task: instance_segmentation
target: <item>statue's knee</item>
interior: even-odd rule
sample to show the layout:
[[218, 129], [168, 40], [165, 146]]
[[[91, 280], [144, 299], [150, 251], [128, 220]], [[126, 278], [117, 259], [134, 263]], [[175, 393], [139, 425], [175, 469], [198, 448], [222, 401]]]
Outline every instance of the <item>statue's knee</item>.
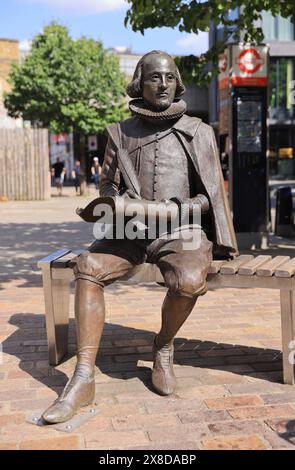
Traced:
[[99, 283], [104, 274], [105, 270], [105, 264], [103, 259], [103, 255], [97, 254], [92, 253], [88, 251], [85, 251], [78, 256], [76, 262], [74, 269], [76, 279], [83, 278], [91, 280], [94, 280]]
[[202, 294], [206, 288], [206, 280], [199, 275], [200, 274], [195, 274], [193, 277], [189, 276], [184, 276], [179, 283], [179, 289], [178, 287], [179, 294], [185, 295], [191, 297], [196, 297]]
[[169, 276], [166, 280], [166, 284], [171, 294], [176, 294], [191, 297], [196, 297], [205, 293], [207, 289], [206, 288], [206, 279], [199, 273], [194, 272], [192, 273], [186, 272], [182, 272], [181, 274]]
[[84, 274], [88, 274], [91, 268], [90, 257], [89, 258], [90, 253], [87, 251], [86, 251], [82, 253], [76, 258], [76, 263], [74, 267], [74, 273], [76, 274], [80, 274], [80, 273]]

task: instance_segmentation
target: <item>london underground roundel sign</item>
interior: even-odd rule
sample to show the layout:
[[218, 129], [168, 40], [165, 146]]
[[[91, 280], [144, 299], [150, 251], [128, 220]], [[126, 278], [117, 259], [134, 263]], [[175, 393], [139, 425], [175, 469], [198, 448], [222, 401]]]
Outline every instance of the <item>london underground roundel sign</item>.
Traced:
[[260, 54], [257, 50], [252, 48], [248, 48], [241, 52], [237, 60], [237, 62], [241, 71], [248, 74], [253, 74], [257, 72], [264, 63], [264, 59], [260, 56]]
[[232, 65], [231, 82], [233, 86], [267, 86], [267, 67], [268, 47], [263, 45], [256, 46], [240, 44], [232, 46]]

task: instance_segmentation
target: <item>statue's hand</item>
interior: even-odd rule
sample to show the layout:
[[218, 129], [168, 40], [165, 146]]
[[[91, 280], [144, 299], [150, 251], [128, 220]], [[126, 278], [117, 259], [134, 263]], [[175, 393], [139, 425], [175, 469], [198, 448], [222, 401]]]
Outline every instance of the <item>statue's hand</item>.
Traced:
[[194, 204], [198, 204], [201, 206], [201, 210], [202, 214], [204, 214], [208, 212], [210, 208], [210, 204], [208, 198], [203, 194], [198, 194], [197, 196], [191, 199], [191, 202]]

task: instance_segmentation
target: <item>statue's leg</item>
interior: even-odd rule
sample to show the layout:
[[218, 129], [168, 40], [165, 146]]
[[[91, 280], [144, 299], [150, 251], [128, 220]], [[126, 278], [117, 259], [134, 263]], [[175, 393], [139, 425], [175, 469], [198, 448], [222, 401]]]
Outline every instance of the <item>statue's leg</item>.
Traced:
[[189, 296], [178, 293], [174, 293], [168, 290], [162, 305], [161, 329], [155, 339], [155, 344], [159, 349], [168, 344], [172, 344], [173, 340], [177, 333], [192, 311], [198, 298], [199, 293]]
[[[124, 253], [120, 250], [120, 256], [108, 253], [94, 253], [87, 250], [78, 257], [76, 266], [74, 270], [76, 277], [75, 310], [77, 337], [77, 363], [73, 377], [69, 381], [59, 398], [43, 413], [43, 419], [50, 423], [57, 423], [66, 421], [72, 417], [79, 407], [85, 406], [93, 401], [95, 393], [94, 366], [104, 325], [105, 317], [104, 286], [123, 276], [134, 267], [138, 259], [123, 258]], [[113, 252], [118, 251], [113, 248]]]
[[77, 365], [82, 366], [89, 375], [92, 375], [94, 369], [96, 357], [104, 325], [105, 317], [105, 311], [104, 290], [103, 286], [87, 280], [78, 278], [76, 281], [75, 298], [75, 314], [76, 322], [77, 344]]
[[206, 292], [206, 278], [212, 259], [212, 243], [208, 241], [204, 232], [202, 232], [198, 248], [186, 250], [182, 240], [170, 240], [157, 251], [157, 263], [163, 275], [168, 290], [162, 306], [162, 322], [160, 331], [155, 339], [153, 351], [154, 357], [154, 364], [152, 376], [152, 381], [155, 389], [160, 393], [164, 395], [168, 395], [172, 393], [176, 385], [176, 381], [173, 369], [173, 357], [174, 353], [173, 340], [175, 336], [192, 311], [196, 302], [198, 297]]

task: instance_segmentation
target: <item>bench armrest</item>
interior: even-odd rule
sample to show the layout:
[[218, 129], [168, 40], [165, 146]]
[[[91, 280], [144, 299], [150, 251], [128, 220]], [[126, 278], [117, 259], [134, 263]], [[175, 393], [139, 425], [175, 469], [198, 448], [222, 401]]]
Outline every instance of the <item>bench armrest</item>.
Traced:
[[66, 255], [71, 252], [71, 250], [61, 249], [52, 253], [38, 261], [37, 266], [40, 268], [42, 268], [42, 266], [50, 264], [54, 261]]

